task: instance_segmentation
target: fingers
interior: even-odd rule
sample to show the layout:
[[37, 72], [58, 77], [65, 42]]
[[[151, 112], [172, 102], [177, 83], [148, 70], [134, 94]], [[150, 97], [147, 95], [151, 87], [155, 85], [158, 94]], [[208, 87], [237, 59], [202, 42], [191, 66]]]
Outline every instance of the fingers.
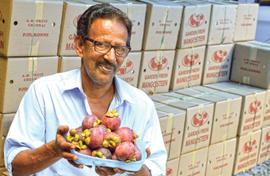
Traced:
[[69, 132], [69, 127], [65, 125], [60, 125], [62, 126], [59, 126], [57, 130], [57, 134], [59, 134], [63, 135], [67, 134], [68, 130]]
[[70, 160], [68, 160], [69, 163], [75, 167], [79, 168], [83, 168], [84, 166], [85, 165], [75, 163], [74, 161]]
[[115, 172], [113, 172], [115, 171], [111, 168], [104, 167], [98, 166], [99, 167], [95, 167], [97, 168], [95, 169], [97, 174], [99, 174], [100, 176], [104, 176], [113, 175], [117, 173]]
[[148, 158], [151, 154], [151, 151], [149, 147], [147, 148], [146, 149], [147, 156]]

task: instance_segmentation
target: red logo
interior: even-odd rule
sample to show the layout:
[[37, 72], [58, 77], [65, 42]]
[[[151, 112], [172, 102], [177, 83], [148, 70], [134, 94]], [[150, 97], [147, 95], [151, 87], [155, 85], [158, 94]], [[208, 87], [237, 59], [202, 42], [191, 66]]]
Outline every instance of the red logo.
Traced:
[[73, 21], [73, 25], [74, 25], [76, 29], [77, 27], [77, 25], [80, 18], [82, 14], [81, 14], [77, 16], [76, 16]]
[[128, 73], [132, 71], [134, 67], [134, 62], [133, 64], [132, 60], [128, 59], [127, 60], [124, 66], [122, 66], [118, 69], [118, 73], [121, 75], [127, 74]]
[[217, 63], [221, 63], [226, 60], [228, 54], [227, 51], [223, 50], [219, 50], [215, 51], [213, 55], [212, 60]]
[[183, 63], [184, 66], [189, 67], [195, 65], [199, 62], [199, 55], [197, 54], [188, 54], [184, 56]]
[[251, 102], [249, 106], [248, 112], [251, 114], [253, 114], [257, 113], [261, 105], [261, 102], [257, 100], [256, 100], [252, 102]]
[[193, 14], [189, 17], [189, 25], [193, 27], [197, 27], [201, 25], [203, 23], [204, 19], [204, 15], [202, 14], [195, 14], [197, 13]]
[[270, 135], [268, 131], [265, 136], [265, 138], [266, 142], [270, 142]]
[[253, 141], [249, 141], [245, 143], [243, 149], [245, 154], [246, 153], [250, 153], [253, 149], [253, 148], [256, 144], [256, 140], [254, 139]]
[[197, 113], [193, 115], [192, 120], [192, 124], [194, 127], [198, 127], [203, 125], [207, 122], [208, 118], [208, 113], [206, 112], [200, 112], [202, 113]]
[[162, 56], [160, 60], [158, 61], [156, 57], [154, 57], [150, 60], [149, 64], [149, 68], [154, 71], [156, 71], [164, 69], [168, 64], [168, 59], [163, 56]]
[[174, 173], [173, 172], [172, 168], [167, 168], [166, 172], [166, 176], [170, 176]]

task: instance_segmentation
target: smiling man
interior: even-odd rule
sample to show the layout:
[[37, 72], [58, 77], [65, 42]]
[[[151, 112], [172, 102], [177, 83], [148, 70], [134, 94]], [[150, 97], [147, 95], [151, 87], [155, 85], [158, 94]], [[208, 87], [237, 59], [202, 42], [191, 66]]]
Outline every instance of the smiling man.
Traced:
[[77, 54], [82, 58], [82, 65], [81, 69], [74, 70], [45, 77], [37, 80], [32, 84], [23, 98], [7, 136], [4, 150], [5, 154], [5, 164], [10, 174], [22, 176], [26, 175], [49, 176], [57, 175], [70, 176], [120, 175], [128, 175], [130, 173], [123, 170], [103, 167], [91, 167], [75, 164], [77, 157], [69, 152], [75, 147], [66, 141], [64, 137], [70, 128], [75, 128], [81, 125], [82, 121], [86, 115], [93, 114], [100, 118], [108, 111], [116, 108], [121, 119], [121, 126], [125, 126], [132, 129], [146, 145], [146, 150], [149, 155], [144, 164], [138, 172], [132, 173], [132, 175], [143, 176], [153, 175], [154, 176], [165, 175], [166, 156], [166, 152], [163, 141], [159, 122], [155, 108], [153, 103], [145, 93], [138, 89], [131, 86], [120, 79], [115, 75], [130, 50], [131, 23], [125, 14], [118, 9], [108, 4], [100, 4], [92, 6], [83, 13], [78, 22], [77, 29], [77, 36], [75, 40], [76, 50]]

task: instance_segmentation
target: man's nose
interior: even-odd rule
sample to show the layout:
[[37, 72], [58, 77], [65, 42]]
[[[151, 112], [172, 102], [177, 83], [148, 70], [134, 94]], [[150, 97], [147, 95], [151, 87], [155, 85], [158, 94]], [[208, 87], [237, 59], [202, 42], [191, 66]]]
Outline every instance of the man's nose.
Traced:
[[111, 63], [116, 64], [116, 60], [115, 51], [113, 47], [105, 54], [104, 58]]

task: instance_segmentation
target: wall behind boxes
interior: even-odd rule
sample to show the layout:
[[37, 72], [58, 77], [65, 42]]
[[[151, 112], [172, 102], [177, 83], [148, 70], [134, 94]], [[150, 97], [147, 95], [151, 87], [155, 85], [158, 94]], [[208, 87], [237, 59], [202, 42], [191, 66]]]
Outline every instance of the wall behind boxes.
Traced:
[[[115, 0], [109, 2], [127, 13], [133, 24], [131, 43], [132, 50], [117, 73], [124, 80], [150, 94], [165, 93], [171, 90], [175, 91], [186, 88], [229, 80], [235, 42], [240, 42], [254, 40], [255, 36], [258, 5], [248, 3], [239, 3], [219, 0], [219, 2], [195, 1], [183, 1], [149, 0], [133, 1]], [[76, 32], [77, 21], [81, 13], [93, 4], [109, 1], [103, 0], [90, 1], [82, 0], [71, 1], [52, 0], [32, 2], [33, 1], [3, 0], [0, 4], [0, 104], [1, 131], [7, 131], [21, 99], [32, 82], [40, 77], [80, 67], [81, 61], [76, 55], [73, 42]], [[186, 175], [191, 172], [201, 175], [216, 175], [226, 168], [223, 175], [230, 175], [234, 172], [231, 164], [226, 165], [216, 158], [223, 157], [227, 163], [233, 163], [235, 159], [233, 151], [239, 144], [240, 136], [245, 136], [237, 130], [238, 122], [242, 124], [239, 102], [228, 102], [226, 98], [210, 102], [209, 97], [214, 98], [215, 96], [200, 95], [197, 101], [189, 107], [180, 107], [168, 108], [172, 104], [171, 100], [166, 105], [160, 105], [157, 109], [160, 115], [162, 131], [168, 136], [165, 140], [168, 152], [168, 175]], [[206, 114], [202, 112], [203, 101], [214, 107], [212, 114], [206, 122], [198, 121], [197, 123], [205, 123], [208, 128], [204, 128], [192, 121], [191, 113], [196, 111], [198, 120]], [[269, 159], [269, 154], [267, 149], [265, 153], [258, 161]], [[186, 104], [192, 100], [188, 98], [180, 101], [178, 96], [178, 104]], [[225, 115], [216, 115], [219, 104]], [[231, 105], [239, 107], [238, 112], [233, 112]], [[219, 133], [223, 124], [225, 136]], [[268, 123], [262, 131], [267, 135]], [[257, 131], [261, 129], [261, 124], [251, 132]], [[170, 130], [164, 123], [173, 124]], [[224, 148], [221, 153], [214, 149]], [[193, 147], [184, 147], [189, 142]], [[192, 106], [197, 106], [199, 110], [194, 110]], [[219, 92], [217, 96], [226, 96]], [[226, 123], [222, 123], [222, 119], [227, 119]], [[6, 132], [0, 135], [5, 138]], [[245, 96], [237, 94], [238, 98]], [[226, 107], [224, 113], [222, 107]], [[2, 158], [0, 163], [3, 167]], [[165, 96], [171, 97], [175, 94]]]

